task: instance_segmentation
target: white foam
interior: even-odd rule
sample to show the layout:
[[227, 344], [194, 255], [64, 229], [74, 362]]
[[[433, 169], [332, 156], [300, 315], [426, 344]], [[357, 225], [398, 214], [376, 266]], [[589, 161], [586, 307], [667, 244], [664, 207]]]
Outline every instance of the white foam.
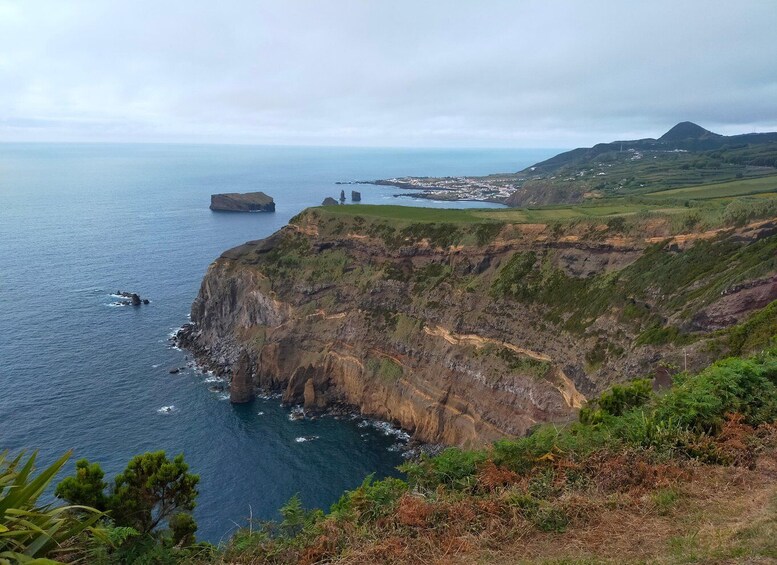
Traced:
[[292, 407], [289, 416], [289, 420], [292, 421], [300, 420], [305, 418], [305, 412], [303, 407], [299, 405]]
[[383, 421], [365, 419], [357, 423], [357, 427], [362, 428], [371, 427], [387, 436], [392, 436], [403, 442], [409, 441], [411, 437], [408, 433], [401, 429], [396, 427], [389, 423]]
[[309, 442], [314, 440], [319, 439], [319, 436], [308, 436], [294, 438], [297, 443]]
[[230, 398], [230, 394], [228, 392], [224, 393], [218, 394], [217, 398], [222, 401], [231, 399]]
[[261, 411], [257, 413], [258, 416], [262, 416], [266, 413], [262, 411]]
[[214, 383], [223, 383], [227, 381], [224, 378], [217, 376], [211, 374], [211, 376], [206, 377], [202, 382], [207, 384]]
[[170, 414], [176, 412], [177, 412], [178, 409], [173, 405], [168, 405], [170, 406], [164, 406], [158, 409], [156, 413], [165, 414]]
[[159, 364], [154, 364], [153, 363], [152, 368], [157, 368], [161, 365]]

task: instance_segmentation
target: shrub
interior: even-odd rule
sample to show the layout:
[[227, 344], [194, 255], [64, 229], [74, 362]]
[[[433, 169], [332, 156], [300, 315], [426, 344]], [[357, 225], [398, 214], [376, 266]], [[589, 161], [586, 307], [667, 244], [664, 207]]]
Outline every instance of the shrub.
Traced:
[[729, 358], [714, 364], [695, 377], [684, 375], [671, 390], [657, 401], [656, 414], [658, 418], [666, 420], [672, 419], [680, 425], [699, 432], [718, 433], [727, 413], [741, 413], [748, 424], [755, 425], [774, 421], [777, 417], [777, 356], [773, 350], [767, 354], [749, 359]]
[[361, 522], [373, 521], [388, 514], [393, 511], [399, 498], [409, 489], [406, 482], [396, 478], [390, 477], [377, 481], [373, 481], [374, 475], [370, 474], [359, 487], [351, 491], [346, 492], [331, 508], [332, 514], [341, 517], [352, 517]]
[[485, 453], [480, 451], [468, 451], [457, 448], [447, 448], [438, 456], [431, 458], [423, 458], [418, 462], [411, 462], [403, 465], [399, 468], [407, 474], [410, 484], [422, 488], [433, 489], [439, 485], [443, 485], [458, 489], [464, 489], [472, 487], [476, 481], [476, 475], [479, 465], [485, 462], [487, 457]]

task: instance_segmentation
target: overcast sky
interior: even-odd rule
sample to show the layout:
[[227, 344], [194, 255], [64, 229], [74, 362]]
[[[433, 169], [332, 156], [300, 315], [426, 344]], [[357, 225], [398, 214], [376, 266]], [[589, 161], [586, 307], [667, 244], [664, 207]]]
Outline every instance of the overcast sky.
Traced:
[[278, 0], [273, 2], [253, 0], [92, 0], [0, 0], [0, 141], [130, 141], [402, 146], [570, 147], [611, 140], [658, 136], [678, 121], [690, 120], [722, 134], [777, 130], [777, 1], [572, 1]]

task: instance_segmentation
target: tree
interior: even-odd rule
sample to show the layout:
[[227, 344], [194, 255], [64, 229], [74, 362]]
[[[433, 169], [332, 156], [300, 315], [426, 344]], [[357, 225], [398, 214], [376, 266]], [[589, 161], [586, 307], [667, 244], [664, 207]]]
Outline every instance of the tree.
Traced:
[[164, 450], [135, 456], [124, 471], [115, 478], [115, 485], [109, 504], [114, 519], [118, 525], [131, 526], [143, 533], [148, 533], [155, 529], [161, 522], [182, 511], [191, 511], [195, 505], [199, 476], [188, 473], [188, 465], [184, 462], [183, 455], [178, 455], [171, 461], [167, 459]]
[[[142, 534], [149, 534], [165, 521], [169, 521], [174, 535], [181, 539], [192, 538], [197, 525], [191, 516], [185, 513], [194, 509], [199, 476], [188, 472], [189, 468], [181, 454], [170, 461], [162, 450], [135, 456], [129, 463], [124, 471], [115, 477], [114, 484], [109, 493], [105, 494], [106, 484], [103, 480], [104, 473], [98, 464], [90, 464], [85, 460], [78, 461], [75, 476], [67, 477], [57, 486], [56, 496], [74, 504], [84, 504], [88, 501], [97, 508], [108, 510], [116, 526], [133, 528]], [[188, 518], [176, 516], [184, 513]]]
[[76, 475], [64, 478], [57, 486], [55, 493], [57, 497], [76, 505], [82, 505], [92, 507], [105, 512], [107, 500], [104, 491], [107, 485], [103, 480], [104, 472], [97, 463], [90, 464], [85, 458], [76, 462]]
[[172, 531], [172, 540], [174, 545], [180, 545], [187, 546], [192, 545], [195, 541], [194, 535], [197, 529], [197, 525], [191, 514], [180, 512], [172, 516], [169, 520], [169, 526]]

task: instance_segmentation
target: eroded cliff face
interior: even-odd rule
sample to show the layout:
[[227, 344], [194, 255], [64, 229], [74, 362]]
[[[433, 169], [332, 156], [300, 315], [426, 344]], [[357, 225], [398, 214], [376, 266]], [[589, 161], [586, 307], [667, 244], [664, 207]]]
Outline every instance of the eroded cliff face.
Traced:
[[436, 225], [396, 227], [388, 223], [312, 209], [269, 238], [231, 249], [210, 266], [192, 309], [192, 326], [183, 331], [180, 340], [201, 358], [227, 372], [238, 362], [257, 388], [282, 391], [285, 403], [303, 403], [308, 411], [346, 404], [366, 415], [394, 422], [424, 441], [469, 446], [524, 433], [536, 423], [572, 420], [587, 397], [613, 382], [648, 374], [661, 363], [706, 363], [710, 360], [709, 330], [736, 323], [777, 296], [773, 275], [773, 226], [767, 223], [713, 234], [668, 237], [659, 232], [638, 238], [616, 233], [606, 227], [559, 230], [545, 225]]

